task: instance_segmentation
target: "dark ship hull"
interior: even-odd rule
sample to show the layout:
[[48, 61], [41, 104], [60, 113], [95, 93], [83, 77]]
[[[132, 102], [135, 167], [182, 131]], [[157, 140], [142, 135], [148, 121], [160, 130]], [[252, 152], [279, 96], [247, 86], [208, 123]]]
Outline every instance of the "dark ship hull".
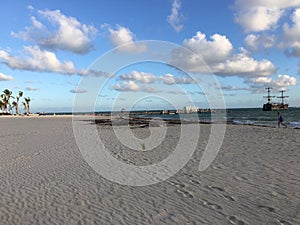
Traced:
[[288, 110], [288, 104], [274, 103], [267, 103], [263, 105], [263, 111], [268, 111], [283, 110]]

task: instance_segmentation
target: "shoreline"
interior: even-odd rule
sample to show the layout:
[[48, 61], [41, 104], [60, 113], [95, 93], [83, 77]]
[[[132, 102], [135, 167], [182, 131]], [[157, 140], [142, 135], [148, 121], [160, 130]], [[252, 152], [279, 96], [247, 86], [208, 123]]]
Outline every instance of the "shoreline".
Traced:
[[[143, 127], [149, 127], [149, 122], [153, 119], [158, 119], [156, 118], [147, 117], [127, 116], [106, 115], [88, 114], [68, 114], [60, 115], [62, 114], [46, 115], [31, 114], [29, 115], [0, 115], [0, 118], [81, 118], [81, 117], [85, 119], [95, 121], [96, 124], [102, 126], [112, 125], [111, 118], [115, 121], [114, 125], [118, 126], [118, 122], [120, 125], [128, 125], [125, 121], [129, 121], [129, 125], [141, 125]], [[167, 125], [190, 124], [196, 124], [194, 123], [203, 124], [222, 124], [226, 123], [226, 125], [247, 126], [259, 127], [274, 128], [278, 129], [279, 128], [275, 125], [252, 124], [250, 123], [238, 123], [233, 120], [227, 120], [226, 122], [220, 121], [213, 122], [207, 121], [197, 121], [199, 122], [186, 120], [170, 119], [162, 119]], [[294, 127], [289, 126], [284, 129], [300, 129], [298, 126]], [[156, 126], [154, 121], [152, 125]], [[284, 127], [279, 127], [282, 128]]]

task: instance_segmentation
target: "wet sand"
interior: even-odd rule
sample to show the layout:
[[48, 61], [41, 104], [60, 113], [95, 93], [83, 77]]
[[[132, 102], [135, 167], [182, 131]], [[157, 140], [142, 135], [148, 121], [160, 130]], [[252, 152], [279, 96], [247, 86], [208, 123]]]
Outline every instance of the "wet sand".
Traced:
[[[153, 185], [136, 187], [117, 184], [104, 178], [93, 170], [83, 158], [74, 138], [71, 117], [44, 117], [0, 117], [0, 224], [148, 224], [300, 224], [300, 129], [282, 129], [237, 125], [227, 125], [224, 141], [219, 153], [210, 167], [202, 172], [198, 170], [200, 160], [206, 145], [210, 130], [210, 124], [200, 124], [201, 131], [198, 145], [194, 154], [185, 167], [172, 177], [162, 182]], [[180, 134], [180, 125], [167, 126], [168, 132], [162, 147], [142, 154], [138, 154], [125, 147], [116, 139], [110, 126], [97, 125], [100, 137], [116, 159], [129, 164], [142, 165], [154, 164], [165, 158], [172, 152]], [[147, 126], [133, 128], [132, 130], [138, 138], [145, 138], [150, 134]], [[82, 117], [82, 127], [95, 126], [87, 117]], [[156, 129], [162, 129], [159, 125]]]

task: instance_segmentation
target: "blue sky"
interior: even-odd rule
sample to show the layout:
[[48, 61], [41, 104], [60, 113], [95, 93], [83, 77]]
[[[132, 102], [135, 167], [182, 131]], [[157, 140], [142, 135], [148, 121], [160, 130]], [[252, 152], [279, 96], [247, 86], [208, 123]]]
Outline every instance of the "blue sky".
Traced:
[[[91, 79], [100, 87], [94, 102], [97, 111], [135, 107], [141, 109], [154, 109], [174, 107], [181, 108], [186, 105], [195, 105], [201, 108], [209, 107], [210, 98], [206, 96], [204, 85], [211, 85], [224, 96], [226, 108], [245, 107], [262, 107], [265, 87], [272, 86], [274, 95], [278, 95], [280, 90], [287, 90], [288, 100], [291, 106], [300, 106], [299, 82], [300, 64], [300, 0], [287, 1], [273, 0], [261, 0], [249, 1], [241, 0], [211, 1], [185, 0], [156, 0], [146, 1], [142, 0], [80, 1], [23, 1], [9, 0], [1, 2], [0, 27], [0, 90], [11, 89], [15, 96], [21, 89], [25, 96], [31, 96], [32, 112], [45, 111], [50, 112], [71, 111], [75, 96], [85, 99], [91, 99], [89, 87], [82, 86], [82, 80]], [[105, 71], [101, 55], [113, 54], [111, 50], [117, 48], [117, 54], [135, 59], [144, 54], [158, 54], [148, 46], [147, 40], [155, 40], [159, 46], [160, 41], [174, 47], [165, 63], [157, 62], [132, 63], [112, 71]], [[108, 63], [119, 64], [114, 60], [123, 60], [118, 56]], [[215, 79], [213, 83], [209, 82], [210, 78], [207, 74]], [[204, 61], [209, 72], [201, 65]], [[96, 66], [101, 64], [101, 70]]]

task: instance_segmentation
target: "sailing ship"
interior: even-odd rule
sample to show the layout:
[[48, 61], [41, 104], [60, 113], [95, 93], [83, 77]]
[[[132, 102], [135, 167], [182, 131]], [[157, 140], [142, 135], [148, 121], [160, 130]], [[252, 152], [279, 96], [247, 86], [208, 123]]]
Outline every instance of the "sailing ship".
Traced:
[[270, 94], [270, 90], [273, 88], [267, 87], [267, 91], [268, 95], [263, 97], [266, 98], [267, 98], [268, 102], [263, 105], [263, 111], [267, 111], [282, 110], [288, 110], [288, 104], [286, 103], [284, 103], [284, 99], [290, 97], [288, 96], [284, 96], [285, 89], [280, 91], [281, 95], [276, 98], [281, 98], [281, 102], [274, 103], [270, 100], [276, 96], [271, 96]]

